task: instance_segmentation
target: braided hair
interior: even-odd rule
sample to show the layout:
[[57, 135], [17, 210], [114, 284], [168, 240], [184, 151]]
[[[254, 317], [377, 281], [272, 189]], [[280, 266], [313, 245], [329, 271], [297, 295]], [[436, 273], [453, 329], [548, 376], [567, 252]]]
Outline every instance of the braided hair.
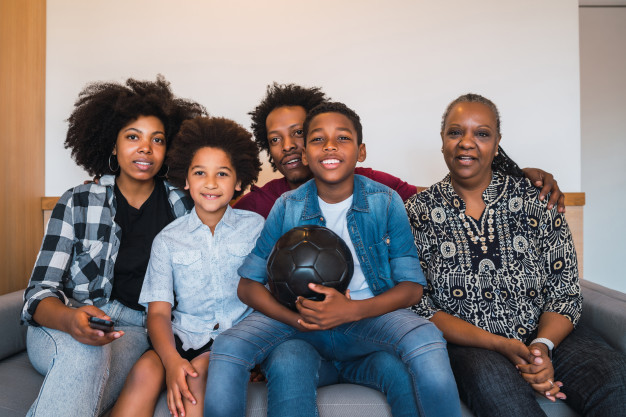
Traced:
[[[494, 103], [490, 100], [478, 94], [469, 93], [460, 96], [451, 102], [446, 109], [442, 117], [441, 130], [443, 132], [448, 115], [455, 106], [460, 103], [479, 103], [488, 107], [492, 112], [496, 120], [496, 131], [498, 136], [501, 136], [501, 124], [499, 111]], [[504, 151], [501, 146], [498, 146], [497, 154], [492, 163], [492, 169], [507, 175], [518, 177], [524, 177], [524, 173], [521, 169]]]

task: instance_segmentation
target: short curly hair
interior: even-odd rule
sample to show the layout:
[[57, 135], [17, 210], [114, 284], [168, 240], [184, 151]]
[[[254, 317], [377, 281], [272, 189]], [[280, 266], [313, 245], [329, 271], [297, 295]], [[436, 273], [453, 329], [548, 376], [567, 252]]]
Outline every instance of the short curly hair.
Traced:
[[259, 149], [267, 152], [271, 166], [276, 172], [277, 168], [271, 157], [269, 150], [269, 144], [267, 134], [266, 121], [268, 116], [274, 109], [282, 107], [297, 106], [303, 107], [306, 112], [329, 99], [321, 90], [319, 87], [312, 87], [308, 88], [293, 84], [279, 84], [275, 82], [267, 86], [266, 95], [259, 105], [252, 111], [248, 113], [252, 119], [251, 129]]
[[229, 119], [214, 117], [198, 117], [184, 122], [167, 157], [167, 163], [169, 167], [169, 173], [168, 177], [172, 184], [182, 189], [185, 185], [189, 167], [196, 152], [202, 147], [211, 147], [223, 150], [229, 157], [236, 174], [237, 180], [241, 181], [241, 191], [236, 191], [233, 198], [239, 197], [247, 187], [257, 181], [261, 166], [258, 149], [249, 132], [237, 123]]
[[[309, 127], [312, 120], [315, 116], [326, 113], [338, 113], [343, 115], [351, 121], [357, 133], [357, 144], [361, 145], [363, 141], [362, 126], [360, 118], [356, 112], [348, 107], [344, 104], [339, 102], [325, 102], [315, 107], [308, 112], [303, 127], [305, 139], [308, 135]], [[305, 141], [305, 147], [306, 145], [306, 139]]]
[[156, 81], [141, 81], [130, 78], [123, 84], [108, 82], [97, 82], [87, 85], [80, 93], [74, 109], [68, 120], [69, 126], [65, 143], [65, 148], [71, 149], [71, 154], [77, 164], [82, 167], [92, 176], [100, 176], [113, 173], [109, 166], [109, 158], [115, 145], [119, 131], [129, 123], [141, 116], [156, 116], [163, 124], [165, 129], [166, 147], [170, 146], [183, 121], [195, 117], [207, 114], [206, 109], [201, 105], [193, 101], [175, 97], [170, 88], [170, 84], [162, 75], [158, 75]]

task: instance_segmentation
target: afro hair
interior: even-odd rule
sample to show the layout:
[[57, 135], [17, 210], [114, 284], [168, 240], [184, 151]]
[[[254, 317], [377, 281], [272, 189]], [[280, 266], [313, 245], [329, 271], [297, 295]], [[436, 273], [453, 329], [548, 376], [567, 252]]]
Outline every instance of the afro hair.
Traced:
[[185, 185], [189, 167], [195, 154], [200, 148], [207, 147], [222, 149], [229, 157], [236, 174], [237, 180], [241, 182], [241, 191], [236, 191], [233, 198], [239, 197], [243, 191], [257, 180], [261, 167], [258, 148], [252, 139], [252, 135], [244, 128], [232, 120], [214, 117], [197, 117], [197, 118], [185, 121], [182, 126], [168, 155], [167, 162], [169, 169], [169, 180], [176, 186], [182, 189]]
[[141, 116], [155, 116], [163, 123], [165, 130], [166, 146], [170, 146], [183, 121], [188, 119], [207, 114], [205, 108], [196, 102], [175, 97], [170, 88], [170, 83], [166, 81], [162, 75], [158, 75], [156, 81], [139, 81], [131, 78], [126, 81], [125, 85], [109, 82], [98, 82], [87, 85], [80, 93], [74, 109], [68, 120], [69, 126], [65, 143], [65, 148], [71, 149], [71, 154], [77, 164], [85, 169], [90, 175], [97, 176], [113, 173], [109, 166], [109, 158], [116, 142], [119, 131], [129, 123]]

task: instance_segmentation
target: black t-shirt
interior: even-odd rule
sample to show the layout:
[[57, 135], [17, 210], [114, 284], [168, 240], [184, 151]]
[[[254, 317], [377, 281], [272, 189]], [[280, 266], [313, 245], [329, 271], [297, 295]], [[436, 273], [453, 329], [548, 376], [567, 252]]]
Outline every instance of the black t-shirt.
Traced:
[[128, 307], [143, 311], [144, 307], [138, 304], [139, 297], [147, 267], [154, 238], [164, 227], [172, 221], [174, 217], [163, 182], [155, 178], [155, 186], [152, 193], [139, 209], [130, 206], [116, 184], [114, 189], [117, 206], [115, 218], [115, 222], [121, 227], [122, 236], [114, 270], [113, 288], [111, 298], [119, 301]]

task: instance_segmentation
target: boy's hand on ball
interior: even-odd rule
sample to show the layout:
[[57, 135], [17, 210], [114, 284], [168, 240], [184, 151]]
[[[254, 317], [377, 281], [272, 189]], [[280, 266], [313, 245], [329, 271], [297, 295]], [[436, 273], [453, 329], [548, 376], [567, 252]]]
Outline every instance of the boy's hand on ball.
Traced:
[[322, 301], [317, 301], [309, 300], [299, 296], [296, 302], [296, 307], [302, 318], [298, 323], [305, 328], [309, 330], [325, 330], [334, 328], [344, 323], [359, 320], [354, 303], [349, 297], [349, 291], [345, 295], [335, 289], [316, 284], [310, 283], [309, 288], [317, 293], [324, 294], [326, 298]]

